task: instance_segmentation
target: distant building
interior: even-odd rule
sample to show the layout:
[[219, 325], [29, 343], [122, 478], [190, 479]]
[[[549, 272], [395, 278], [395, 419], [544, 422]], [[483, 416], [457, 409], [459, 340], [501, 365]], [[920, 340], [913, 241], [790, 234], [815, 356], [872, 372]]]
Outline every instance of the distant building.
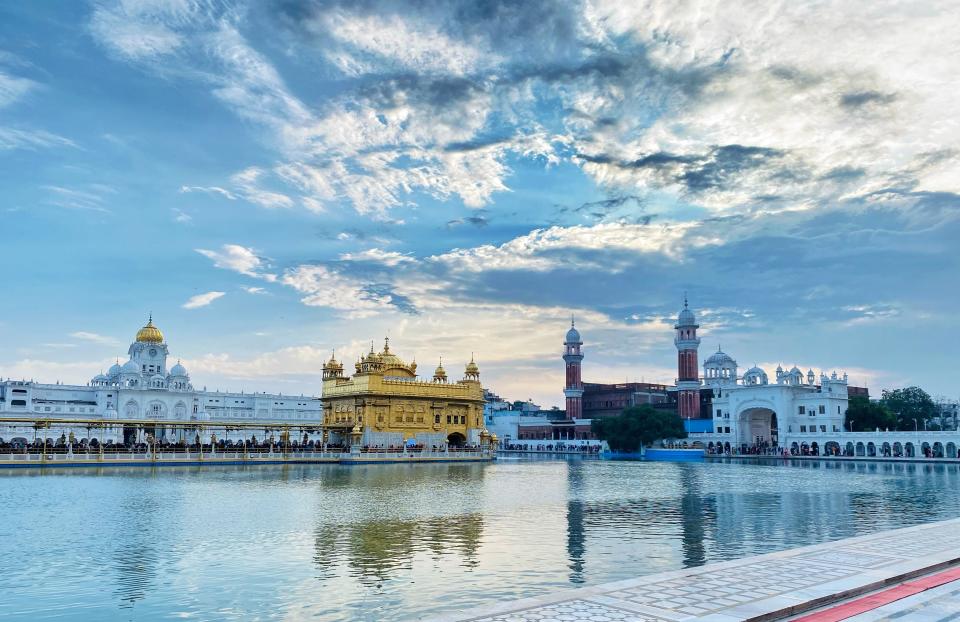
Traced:
[[[73, 434], [79, 440], [120, 443], [143, 442], [149, 437], [161, 442], [195, 441], [198, 433], [197, 422], [204, 422], [204, 442], [208, 442], [211, 433], [224, 440], [237, 440], [258, 434], [262, 441], [270, 431], [252, 429], [242, 430], [223, 426], [230, 423], [255, 424], [259, 422], [299, 425], [304, 433], [319, 433], [321, 414], [320, 399], [312, 397], [262, 393], [222, 392], [195, 389], [187, 369], [179, 362], [169, 366], [169, 349], [162, 332], [152, 321], [152, 315], [128, 348], [128, 360], [121, 365], [118, 360], [107, 372], [98, 374], [86, 385], [71, 385], [8, 379], [0, 382], [0, 438], [9, 441], [15, 439], [33, 442], [35, 437], [53, 440]], [[32, 421], [50, 420], [49, 426], [37, 427]]]
[[442, 363], [436, 368], [432, 380], [421, 379], [416, 376], [416, 362], [407, 363], [391, 352], [388, 338], [381, 353], [373, 350], [355, 364], [355, 373], [351, 376], [344, 376], [342, 364], [332, 357], [323, 368], [323, 429], [328, 442], [390, 447], [412, 443], [431, 447], [473, 445], [480, 444], [487, 433], [484, 426], [484, 393], [481, 385], [479, 368], [473, 359], [466, 365], [463, 378], [454, 382], [449, 381]]
[[649, 383], [625, 382], [614, 384], [584, 383], [583, 402], [583, 418], [590, 419], [616, 416], [620, 415], [625, 408], [645, 404], [672, 407], [667, 385]]

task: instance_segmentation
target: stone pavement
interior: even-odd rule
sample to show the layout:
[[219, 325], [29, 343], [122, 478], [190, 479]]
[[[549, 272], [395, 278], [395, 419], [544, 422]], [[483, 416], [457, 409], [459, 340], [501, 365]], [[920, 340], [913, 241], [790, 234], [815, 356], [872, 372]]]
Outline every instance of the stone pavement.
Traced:
[[875, 590], [960, 563], [960, 519], [950, 520], [673, 572], [650, 575], [622, 581], [497, 604], [471, 611], [458, 611], [436, 618], [434, 622], [575, 622], [581, 620], [595, 622], [732, 622], [738, 620], [775, 620]]

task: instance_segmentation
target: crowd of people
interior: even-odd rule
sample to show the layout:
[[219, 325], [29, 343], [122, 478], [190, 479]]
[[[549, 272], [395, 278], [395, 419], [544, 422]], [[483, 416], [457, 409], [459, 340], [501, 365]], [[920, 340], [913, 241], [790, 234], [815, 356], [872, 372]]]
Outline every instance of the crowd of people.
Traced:
[[577, 453], [588, 454], [595, 454], [600, 453], [602, 447], [599, 441], [594, 444], [568, 444], [563, 442], [545, 443], [541, 442], [536, 444], [528, 443], [506, 443], [501, 448], [508, 451], [527, 451]]
[[133, 453], [146, 453], [152, 450], [166, 453], [203, 451], [209, 453], [217, 451], [278, 452], [311, 452], [323, 450], [329, 452], [345, 451], [346, 447], [341, 443], [328, 443], [324, 445], [318, 441], [309, 440], [286, 443], [268, 439], [259, 441], [255, 438], [240, 441], [226, 440], [218, 440], [214, 443], [190, 443], [185, 440], [173, 442], [166, 440], [143, 442], [116, 443], [112, 441], [100, 442], [97, 438], [74, 440], [64, 436], [58, 439], [39, 439], [28, 441], [22, 438], [7, 440], [0, 438], [0, 453], [45, 453], [49, 454], [62, 453], [114, 453], [126, 452]]

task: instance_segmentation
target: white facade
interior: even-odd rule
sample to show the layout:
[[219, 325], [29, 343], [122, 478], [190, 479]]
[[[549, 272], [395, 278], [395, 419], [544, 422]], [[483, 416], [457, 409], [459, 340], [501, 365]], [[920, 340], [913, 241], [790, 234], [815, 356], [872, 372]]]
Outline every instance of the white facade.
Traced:
[[712, 408], [713, 432], [689, 435], [690, 441], [699, 441], [709, 450], [720, 446], [725, 450], [760, 445], [806, 454], [872, 457], [879, 456], [912, 458], [928, 456], [935, 457], [957, 458], [960, 447], [960, 431], [943, 432], [920, 430], [912, 432], [875, 431], [869, 432], [845, 432], [845, 420], [848, 403], [847, 375], [816, 373], [810, 370], [805, 373], [795, 366], [787, 372], [778, 366], [772, 384], [763, 368], [754, 367], [738, 377], [736, 360], [719, 350], [704, 362], [704, 385], [713, 391]]
[[[78, 440], [86, 437], [84, 427], [75, 425], [58, 427], [55, 422], [49, 427], [37, 431], [32, 423], [4, 423], [3, 419], [17, 418], [109, 421], [124, 420], [148, 420], [163, 424], [182, 422], [209, 422], [204, 435], [215, 433], [219, 439], [239, 440], [256, 434], [256, 430], [226, 430], [215, 425], [220, 422], [314, 424], [319, 427], [323, 416], [319, 398], [260, 393], [225, 393], [194, 390], [188, 371], [178, 362], [168, 370], [168, 348], [160, 331], [152, 323], [152, 319], [142, 328], [128, 350], [129, 359], [122, 365], [118, 362], [106, 373], [95, 376], [88, 385], [47, 384], [21, 380], [0, 380], [0, 438], [6, 441], [20, 437], [32, 443], [36, 435], [54, 440], [73, 432]], [[143, 441], [143, 430], [124, 429], [124, 425], [98, 426], [94, 423], [89, 426], [89, 437], [104, 442]], [[178, 441], [184, 439], [192, 441], [185, 429], [167, 425], [151, 430], [158, 440]]]

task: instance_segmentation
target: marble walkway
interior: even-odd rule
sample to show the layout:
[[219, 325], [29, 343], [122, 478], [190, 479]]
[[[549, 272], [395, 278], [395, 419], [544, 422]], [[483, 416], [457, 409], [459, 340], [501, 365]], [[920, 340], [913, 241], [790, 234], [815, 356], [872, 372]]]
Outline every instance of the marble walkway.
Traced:
[[[684, 570], [658, 574], [493, 605], [470, 611], [457, 611], [435, 618], [434, 622], [679, 622], [688, 621], [719, 622], [776, 620], [869, 592], [960, 563], [960, 519], [949, 520]], [[949, 602], [951, 592], [944, 586], [944, 602]], [[870, 620], [885, 618], [863, 617]]]

